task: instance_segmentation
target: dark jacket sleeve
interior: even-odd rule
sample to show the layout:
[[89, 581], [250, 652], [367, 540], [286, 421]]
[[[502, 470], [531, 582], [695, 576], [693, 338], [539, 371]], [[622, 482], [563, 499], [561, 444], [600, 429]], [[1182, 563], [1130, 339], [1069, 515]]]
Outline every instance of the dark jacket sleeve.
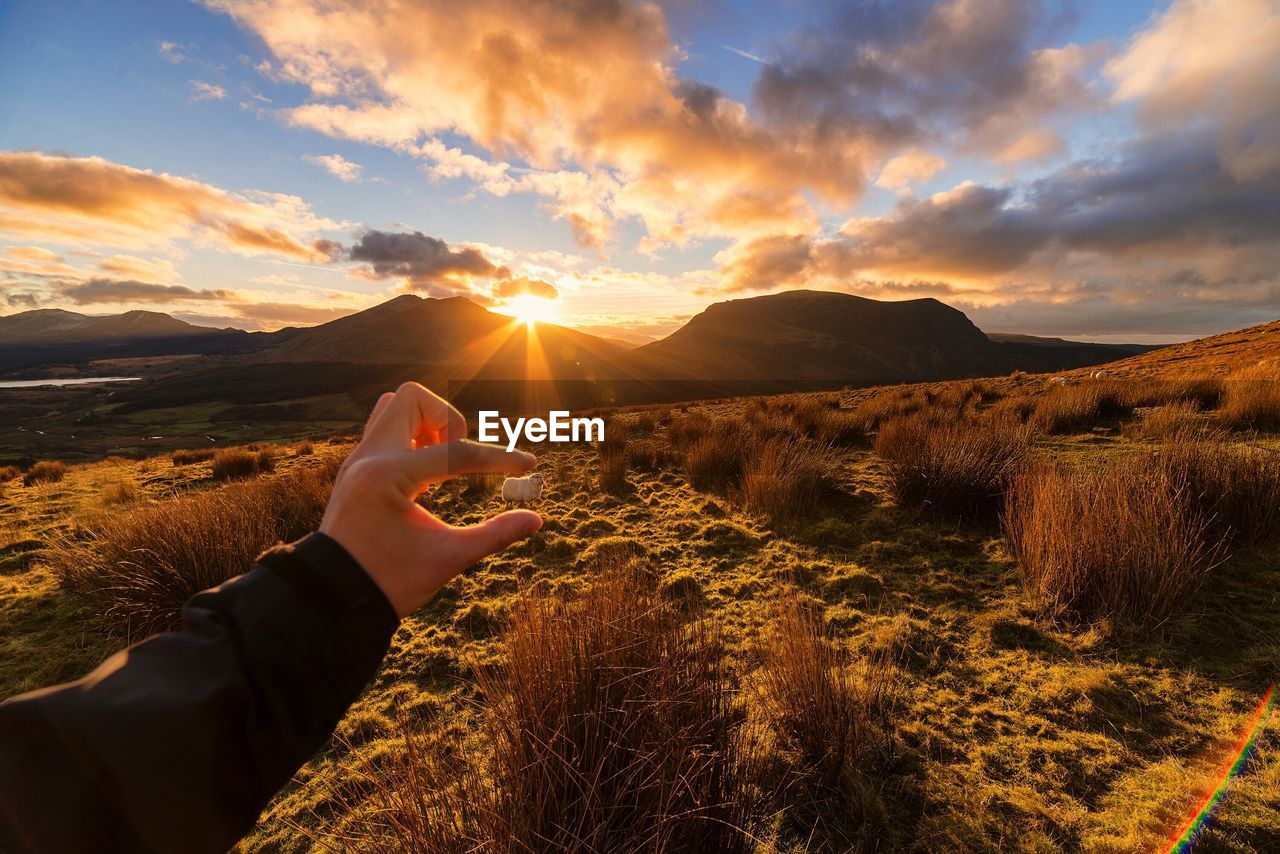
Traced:
[[81, 680], [17, 697], [0, 704], [0, 851], [225, 851], [250, 830], [267, 802], [323, 744], [384, 657], [398, 620], [386, 597], [342, 547], [324, 535], [316, 534], [265, 553], [252, 571], [193, 597], [184, 608], [185, 631], [157, 635], [118, 653]]

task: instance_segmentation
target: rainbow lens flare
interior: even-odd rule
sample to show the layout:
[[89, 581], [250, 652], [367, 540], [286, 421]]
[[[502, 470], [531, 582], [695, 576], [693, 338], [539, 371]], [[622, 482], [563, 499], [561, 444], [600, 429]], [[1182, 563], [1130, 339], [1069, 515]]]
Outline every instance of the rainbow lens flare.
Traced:
[[1245, 768], [1252, 753], [1257, 739], [1273, 708], [1275, 688], [1274, 684], [1266, 693], [1251, 716], [1240, 742], [1236, 747], [1217, 784], [1171, 841], [1166, 850], [1167, 854], [1185, 854], [1190, 851], [1194, 840], [1232, 784]]

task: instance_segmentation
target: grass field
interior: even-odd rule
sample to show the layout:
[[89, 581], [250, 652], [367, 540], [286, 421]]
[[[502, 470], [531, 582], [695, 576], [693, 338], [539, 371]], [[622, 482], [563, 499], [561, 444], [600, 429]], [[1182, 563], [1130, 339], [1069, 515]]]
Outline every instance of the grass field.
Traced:
[[[1055, 463], [1093, 470], [1157, 449], [1174, 427], [1138, 428], [1147, 410], [1094, 392], [1085, 405], [1034, 377], [610, 412], [611, 448], [539, 446], [538, 470], [547, 474], [541, 533], [472, 569], [401, 626], [381, 670], [338, 728], [337, 737], [271, 805], [245, 850], [397, 849], [407, 826], [439, 832], [439, 815], [416, 814], [405, 768], [475, 780], [478, 792], [493, 792], [504, 779], [500, 722], [525, 689], [506, 666], [525, 649], [534, 619], [584, 620], [574, 606], [626, 565], [642, 579], [637, 597], [712, 635], [695, 653], [714, 660], [716, 715], [733, 739], [714, 741], [752, 785], [733, 790], [735, 817], [752, 826], [744, 848], [758, 850], [1061, 851], [1135, 852], [1160, 850], [1210, 790], [1249, 713], [1280, 675], [1280, 563], [1273, 540], [1225, 546], [1197, 570], [1192, 591], [1155, 624], [1129, 624], [1084, 609], [1048, 609], [1026, 584], [1000, 520], [1008, 466]], [[18, 477], [0, 487], [0, 696], [81, 675], [119, 644], [120, 626], [104, 626], [91, 602], [61, 586], [52, 543], [113, 517], [219, 488], [208, 460], [178, 466], [167, 457], [73, 465], [61, 481], [24, 486]], [[964, 446], [984, 463], [978, 500], [938, 505], [903, 479], [923, 466], [885, 426], [914, 412], [946, 411], [989, 432], [1000, 418], [1020, 425], [1029, 448], [995, 458], [978, 443]], [[1262, 851], [1280, 847], [1280, 720], [1267, 723], [1253, 760], [1197, 843], [1197, 851]], [[754, 436], [814, 443], [813, 483], [795, 483], [805, 460], [715, 457], [717, 425]], [[423, 500], [444, 519], [465, 524], [500, 509], [493, 478], [449, 483]], [[263, 480], [331, 467], [350, 446], [317, 442], [312, 453], [283, 451]], [[1272, 457], [1280, 452], [1277, 434], [1236, 432], [1212, 440]], [[1197, 405], [1165, 420], [1208, 429], [1218, 415]], [[803, 685], [820, 713], [783, 704], [785, 685]], [[487, 834], [489, 825], [452, 816], [462, 833]], [[826, 738], [851, 748], [834, 769]], [[956, 476], [948, 496], [965, 496], [965, 480]], [[1037, 429], [1036, 412], [1063, 428]], [[176, 423], [202, 414], [174, 413]]]

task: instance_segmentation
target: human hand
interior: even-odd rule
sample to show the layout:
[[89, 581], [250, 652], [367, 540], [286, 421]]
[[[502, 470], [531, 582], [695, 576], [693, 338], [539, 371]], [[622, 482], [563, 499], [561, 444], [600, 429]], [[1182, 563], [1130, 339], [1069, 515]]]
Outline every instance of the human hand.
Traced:
[[539, 515], [526, 509], [503, 512], [474, 526], [452, 527], [416, 503], [415, 498], [430, 486], [467, 472], [525, 472], [533, 466], [536, 457], [526, 452], [508, 452], [499, 446], [467, 441], [465, 420], [454, 407], [424, 387], [411, 381], [380, 397], [367, 422], [363, 436], [338, 473], [320, 528], [349, 552], [382, 590], [399, 616], [404, 617], [429, 601], [441, 587], [471, 564], [538, 530], [543, 523]]

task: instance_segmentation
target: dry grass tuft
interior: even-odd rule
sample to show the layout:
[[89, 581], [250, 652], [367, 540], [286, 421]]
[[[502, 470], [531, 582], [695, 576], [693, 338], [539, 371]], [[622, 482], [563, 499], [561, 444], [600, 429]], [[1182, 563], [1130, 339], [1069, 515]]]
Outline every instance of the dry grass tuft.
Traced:
[[1227, 381], [1220, 417], [1221, 422], [1224, 426], [1234, 429], [1267, 430], [1280, 430], [1280, 369], [1267, 365], [1261, 365], [1246, 371], [1239, 372]]
[[633, 566], [614, 566], [576, 602], [529, 594], [519, 600], [511, 615], [504, 662], [477, 675], [484, 705], [479, 709], [483, 747], [470, 753], [436, 733], [416, 733], [406, 726], [404, 747], [364, 773], [351, 798], [366, 805], [349, 841], [372, 851], [531, 851], [547, 849], [576, 852], [640, 850], [745, 851], [752, 849], [753, 814], [745, 785], [752, 765], [744, 751], [717, 635], [708, 623], [686, 618], [655, 591], [647, 575]]
[[173, 452], [171, 458], [174, 466], [183, 466], [211, 460], [218, 453], [218, 449], [212, 448], [199, 448], [195, 449], [181, 449]]
[[1175, 379], [1145, 379], [1129, 383], [1126, 392], [1127, 401], [1135, 407], [1153, 407], [1171, 404], [1186, 404], [1205, 411], [1216, 409], [1220, 405], [1224, 392], [1223, 380], [1212, 377], [1187, 377]]
[[239, 480], [251, 478], [274, 470], [276, 452], [273, 447], [247, 447], [245, 448], [228, 448], [217, 451], [212, 458], [212, 475], [215, 480]]
[[1044, 613], [1088, 620], [1104, 618], [1119, 626], [1152, 627], [1183, 611], [1209, 570], [1225, 555], [1222, 541], [1214, 536], [1211, 516], [1198, 506], [1192, 487], [1174, 466], [1155, 465], [1149, 460], [1129, 456], [1097, 470], [1059, 465], [1040, 466], [1014, 477], [1006, 503], [1005, 530], [1029, 597]]
[[600, 488], [609, 493], [620, 494], [626, 491], [629, 487], [627, 476], [629, 457], [627, 429], [615, 421], [606, 426], [605, 439], [597, 443]]
[[744, 465], [754, 443], [748, 433], [736, 425], [721, 422], [712, 433], [694, 441], [685, 453], [685, 471], [691, 486], [699, 490], [726, 490], [737, 485], [741, 479]]
[[0, 483], [5, 483], [14, 479], [21, 475], [22, 471], [18, 466], [12, 465], [0, 466]]
[[100, 494], [103, 504], [110, 506], [122, 506], [136, 503], [143, 498], [143, 491], [131, 480], [115, 480], [105, 484], [102, 488]]
[[852, 410], [841, 409], [839, 397], [831, 395], [794, 395], [774, 398], [758, 398], [745, 410], [743, 420], [757, 432], [765, 435], [811, 439], [826, 445], [848, 447], [860, 444], [867, 439], [863, 419]]
[[39, 461], [28, 469], [23, 478], [23, 484], [28, 487], [42, 483], [56, 483], [62, 481], [68, 471], [68, 467], [60, 461]]
[[1038, 400], [1029, 422], [1038, 430], [1053, 434], [1065, 434], [1087, 432], [1101, 420], [1125, 416], [1132, 413], [1131, 388], [1124, 382], [1103, 380], [1086, 382], [1053, 389]]
[[1205, 435], [1182, 434], [1174, 437], [1148, 458], [1146, 464], [1166, 470], [1175, 482], [1184, 483], [1191, 501], [1209, 520], [1218, 537], [1248, 547], [1269, 545], [1280, 542], [1280, 453], [1273, 449], [1229, 442], [1226, 435]]
[[883, 797], [883, 776], [894, 762], [893, 687], [897, 670], [888, 656], [864, 657], [852, 662], [837, 644], [832, 632], [812, 609], [793, 603], [781, 610], [762, 654], [755, 700], [760, 713], [791, 760], [792, 770], [784, 794], [788, 806], [782, 820], [788, 835], [806, 841], [805, 850], [824, 851], [877, 850], [892, 836], [891, 824]]
[[1124, 432], [1131, 436], [1149, 439], [1169, 439], [1191, 434], [1208, 426], [1201, 414], [1197, 404], [1189, 401], [1176, 401], [1161, 406], [1140, 410], [1134, 420], [1124, 425]]
[[486, 499], [500, 493], [502, 485], [507, 476], [503, 473], [484, 472], [466, 474], [458, 479], [462, 486], [462, 496], [470, 500]]
[[920, 413], [884, 423], [877, 436], [873, 448], [885, 461], [891, 495], [899, 504], [948, 513], [975, 514], [998, 508], [1013, 476], [1026, 464], [1031, 452], [1029, 431], [1023, 426], [1006, 421], [979, 422], [974, 420], [942, 421]]
[[811, 442], [758, 442], [744, 461], [741, 479], [741, 499], [748, 512], [766, 517], [775, 528], [791, 526], [813, 515], [825, 494], [832, 489], [836, 459], [827, 447]]
[[315, 446], [313, 442], [309, 440], [302, 440], [294, 446], [293, 451], [295, 456], [310, 456], [315, 454]]
[[177, 627], [181, 605], [192, 595], [249, 569], [259, 553], [278, 542], [295, 539], [314, 529], [319, 523], [337, 466], [336, 459], [323, 467], [303, 469], [285, 476], [223, 487], [103, 516], [89, 529], [53, 538], [45, 558], [65, 588], [93, 605], [108, 633], [130, 639]]

